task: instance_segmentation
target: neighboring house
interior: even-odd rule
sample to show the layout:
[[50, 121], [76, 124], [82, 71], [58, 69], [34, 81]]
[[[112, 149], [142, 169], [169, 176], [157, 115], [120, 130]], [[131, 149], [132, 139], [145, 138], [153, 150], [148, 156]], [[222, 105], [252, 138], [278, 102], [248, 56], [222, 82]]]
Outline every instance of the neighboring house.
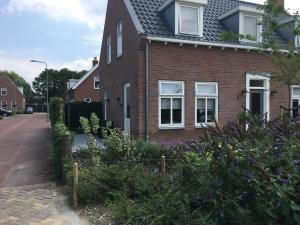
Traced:
[[[136, 136], [152, 140], [178, 139], [193, 139], [203, 135], [208, 125], [214, 125], [215, 119], [221, 126], [230, 121], [236, 121], [238, 114], [243, 111], [243, 106], [255, 114], [266, 115], [268, 119], [272, 119], [280, 115], [280, 106], [290, 108], [288, 104], [289, 96], [287, 87], [281, 83], [271, 82], [267, 75], [277, 70], [266, 56], [258, 51], [257, 44], [262, 41], [261, 35], [262, 29], [258, 22], [262, 17], [263, 12], [257, 9], [257, 5], [236, 0], [109, 0], [108, 5], [100, 59], [101, 81], [101, 91], [104, 102], [104, 111], [105, 119], [112, 120], [115, 125]], [[249, 34], [257, 40], [241, 40], [237, 42], [225, 42], [222, 38], [223, 31], [231, 31], [242, 34]], [[299, 40], [287, 29], [274, 34], [282, 45], [286, 46], [289, 40]], [[295, 87], [292, 94], [293, 104], [297, 112], [300, 101], [300, 87]], [[295, 28], [297, 22], [292, 19], [288, 23]], [[284, 1], [275, 1], [283, 5]]]
[[21, 87], [16, 86], [16, 84], [8, 77], [4, 75], [0, 75], [0, 108], [13, 111], [13, 110], [17, 110], [22, 111], [25, 109], [25, 97], [23, 93], [23, 88]]
[[67, 84], [68, 91], [66, 96], [67, 102], [100, 102], [101, 98], [100, 97], [100, 85], [99, 64], [97, 58], [95, 57], [93, 61], [93, 65], [92, 69], [85, 74], [82, 78], [78, 80], [74, 79], [70, 79], [68, 83]]

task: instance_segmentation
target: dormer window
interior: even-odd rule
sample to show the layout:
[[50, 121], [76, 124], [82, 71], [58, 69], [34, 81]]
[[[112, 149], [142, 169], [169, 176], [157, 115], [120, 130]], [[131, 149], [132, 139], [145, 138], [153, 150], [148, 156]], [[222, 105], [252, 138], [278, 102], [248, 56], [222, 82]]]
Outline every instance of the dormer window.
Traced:
[[[247, 41], [262, 42], [262, 26], [263, 25], [259, 24], [261, 20], [261, 16], [253, 15], [251, 14], [241, 13], [240, 18], [240, 35], [246, 36], [243, 38], [241, 38], [241, 41]], [[249, 37], [249, 38], [246, 37], [250, 36]]]
[[208, 0], [167, 0], [160, 6], [159, 10], [165, 17], [171, 27], [176, 35], [193, 35], [199, 37], [203, 37], [203, 14], [205, 6], [208, 4]]
[[199, 29], [200, 11], [200, 7], [189, 6], [185, 5], [180, 5], [180, 11], [179, 18], [180, 22], [179, 27], [180, 33], [184, 34], [199, 35]]

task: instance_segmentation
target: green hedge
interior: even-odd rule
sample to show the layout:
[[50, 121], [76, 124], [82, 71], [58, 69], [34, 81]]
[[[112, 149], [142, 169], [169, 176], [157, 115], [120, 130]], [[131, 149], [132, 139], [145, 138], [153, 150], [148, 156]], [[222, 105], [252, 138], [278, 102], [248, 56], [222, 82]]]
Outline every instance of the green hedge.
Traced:
[[49, 106], [49, 113], [51, 125], [53, 127], [56, 123], [65, 121], [64, 120], [64, 100], [62, 98], [56, 97], [52, 97]]
[[100, 120], [100, 124], [103, 125], [104, 123], [103, 115], [102, 111], [103, 107], [102, 106], [102, 102], [94, 102], [90, 103], [82, 102], [77, 102], [75, 103], [70, 103], [66, 104], [65, 109], [65, 123], [67, 124], [68, 128], [74, 131], [78, 131], [80, 128], [79, 118], [82, 117], [90, 118], [92, 113], [96, 114]]

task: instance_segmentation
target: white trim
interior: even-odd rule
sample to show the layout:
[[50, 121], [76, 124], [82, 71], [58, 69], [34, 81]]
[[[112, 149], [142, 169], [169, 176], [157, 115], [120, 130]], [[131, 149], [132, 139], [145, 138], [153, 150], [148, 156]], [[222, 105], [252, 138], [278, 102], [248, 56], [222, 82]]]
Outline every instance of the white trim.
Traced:
[[264, 103], [263, 108], [264, 114], [267, 114], [267, 119], [269, 122], [270, 118], [270, 75], [264, 75], [247, 73], [246, 76], [246, 109], [249, 110], [250, 110], [250, 90], [253, 89], [257, 90], [260, 89], [260, 90], [263, 88], [255, 87], [250, 88], [250, 80], [264, 80], [264, 89], [263, 87], [264, 93]]
[[[124, 125], [124, 132], [125, 132], [129, 135], [130, 135], [131, 129], [131, 111], [130, 114], [130, 118], [127, 118], [127, 113], [128, 115], [127, 108], [127, 88], [130, 88], [130, 90], [131, 91], [131, 87], [130, 83], [125, 83], [123, 89], [124, 92], [123, 99], [124, 97], [123, 102], [123, 109], [124, 107], [123, 111]], [[129, 96], [130, 100], [130, 111], [131, 109], [131, 99], [130, 97], [132, 96]], [[130, 94], [132, 92], [130, 92], [128, 93]]]
[[[6, 105], [6, 106], [5, 110], [9, 110], [7, 108], [8, 105], [7, 105], [7, 101], [1, 101], [1, 108], [4, 109], [3, 106], [4, 105]], [[6, 104], [3, 104], [4, 103]]]
[[111, 34], [109, 34], [106, 39], [106, 52], [107, 64], [111, 64], [112, 62], [112, 38]]
[[88, 97], [86, 97], [85, 99], [84, 97], [84, 102], [91, 103], [92, 101], [92, 99]]
[[[199, 45], [212, 47], [231, 48], [236, 49], [255, 50], [261, 50], [261, 48], [251, 46], [237, 45], [231, 44], [227, 44], [211, 42], [196, 41], [186, 40], [171, 38], [157, 37], [153, 36], [149, 36], [148, 35], [147, 40], [152, 41], [164, 42], [165, 44], [166, 42], [173, 43], [183, 44], [192, 45]], [[289, 53], [289, 51], [287, 50], [280, 50], [281, 53]], [[273, 52], [272, 51], [272, 49], [269, 49], [265, 51]]]
[[257, 9], [257, 8], [243, 6], [239, 6], [235, 8], [230, 10], [225, 13], [221, 15], [216, 19], [221, 20], [222, 20], [238, 12], [243, 12], [257, 14], [264, 14], [264, 11], [262, 10]]
[[[190, 3], [200, 5], [206, 5], [208, 4], [208, 0], [178, 0], [178, 2], [188, 3]], [[172, 3], [175, 1], [176, 4], [177, 2], [176, 0], [168, 0], [166, 1], [160, 6], [158, 10], [160, 11], [158, 12], [162, 12], [165, 9]]]
[[76, 84], [71, 87], [72, 90], [74, 90], [80, 86], [89, 76], [95, 72], [99, 65], [99, 63], [96, 65], [81, 78]]
[[[1, 88], [0, 92], [0, 96], [7, 96], [7, 88]], [[5, 94], [2, 94], [2, 91], [5, 91]], [[17, 88], [16, 86], [15, 88]]]
[[[163, 80], [159, 80], [158, 91], [158, 116], [159, 114], [158, 123], [159, 129], [183, 129], [185, 125], [185, 85], [184, 81], [175, 81]], [[170, 124], [162, 124], [161, 121], [161, 99], [163, 98], [169, 98], [171, 99], [170, 108], [171, 113], [170, 118]], [[167, 94], [161, 94], [161, 84], [164, 83], [178, 83], [182, 84], [183, 92], [184, 93], [179, 94], [175, 94], [171, 95]], [[172, 120], [173, 120], [173, 113], [172, 111], [173, 105], [172, 103], [174, 98], [177, 99], [181, 99], [181, 120], [182, 120], [180, 124], [174, 124]]]
[[[17, 102], [16, 101], [12, 101], [11, 104], [11, 111], [13, 111], [13, 105], [15, 106], [15, 109], [17, 109]], [[15, 104], [13, 104], [13, 103], [14, 103]]]
[[[207, 128], [208, 126], [212, 126], [216, 124], [214, 123], [206, 123], [208, 122], [202, 123], [197, 123], [197, 100], [202, 98], [205, 99], [206, 103], [206, 108], [207, 106], [207, 100], [210, 99], [215, 99], [215, 117], [216, 123], [218, 120], [218, 115], [219, 117], [218, 109], [219, 99], [218, 101], [219, 95], [219, 87], [218, 82], [195, 82], [195, 127], [198, 128]], [[216, 93], [214, 94], [197, 94], [197, 85], [199, 84], [210, 85], [214, 85], [216, 88]], [[207, 120], [207, 111], [206, 109], [205, 116], [205, 120]]]
[[[117, 58], [121, 57], [123, 54], [123, 22], [120, 20], [117, 24], [117, 43], [116, 41], [117, 46], [116, 51], [117, 49]], [[119, 43], [119, 39], [120, 41], [120, 46]]]
[[300, 88], [300, 85], [293, 85], [291, 91], [292, 92], [291, 95], [291, 104], [290, 108], [292, 109], [292, 115], [294, 111], [293, 110], [293, 102], [294, 100], [298, 100], [298, 107], [300, 107], [300, 95], [294, 95], [294, 88]]
[[[295, 46], [296, 48], [300, 47], [300, 35], [296, 35], [295, 38]], [[296, 20], [295, 23], [295, 29], [298, 27], [300, 22], [298, 21], [300, 20]]]
[[137, 15], [132, 5], [130, 0], [124, 0], [125, 5], [128, 11], [130, 16], [137, 31], [137, 32], [141, 33], [145, 33], [145, 31], [139, 20]]

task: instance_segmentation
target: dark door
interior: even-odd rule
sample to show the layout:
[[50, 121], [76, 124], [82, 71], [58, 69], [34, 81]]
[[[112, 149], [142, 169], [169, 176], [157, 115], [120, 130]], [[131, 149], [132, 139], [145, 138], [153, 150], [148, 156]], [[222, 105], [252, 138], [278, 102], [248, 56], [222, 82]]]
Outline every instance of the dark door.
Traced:
[[264, 113], [264, 108], [263, 110], [264, 102], [264, 91], [262, 90], [251, 90], [250, 93], [250, 112], [255, 115], [263, 115]]

